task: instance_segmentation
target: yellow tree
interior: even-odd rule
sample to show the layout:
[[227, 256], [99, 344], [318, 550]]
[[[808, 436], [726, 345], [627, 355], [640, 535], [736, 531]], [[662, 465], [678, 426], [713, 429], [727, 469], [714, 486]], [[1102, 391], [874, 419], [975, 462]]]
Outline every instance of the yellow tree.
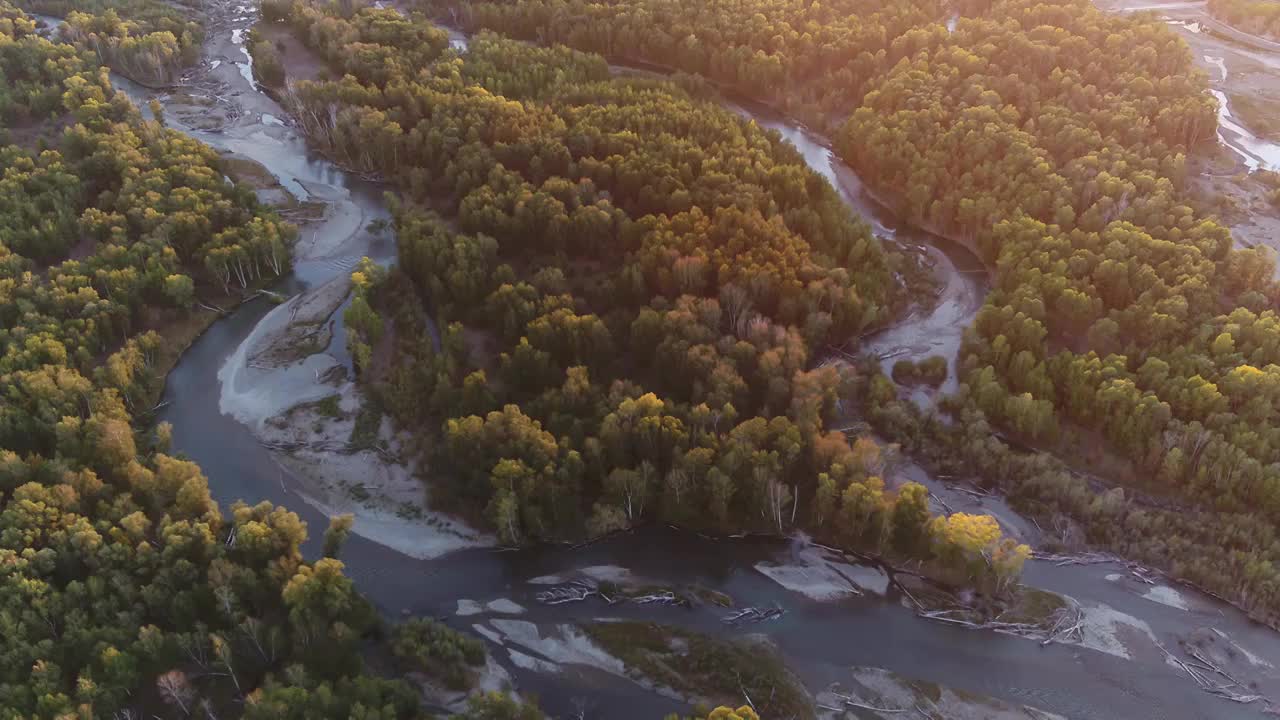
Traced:
[[735, 710], [727, 706], [720, 706], [716, 708], [707, 716], [707, 720], [760, 720], [759, 715], [752, 707], [744, 705]]
[[1012, 579], [1018, 575], [1024, 562], [1030, 555], [1030, 548], [1003, 537], [997, 521], [989, 515], [974, 515], [963, 513], [956, 513], [949, 516], [935, 518], [930, 525], [930, 531], [938, 557], [945, 563], [964, 571], [968, 579], [976, 582], [989, 572], [994, 579], [997, 592], [1002, 591]]

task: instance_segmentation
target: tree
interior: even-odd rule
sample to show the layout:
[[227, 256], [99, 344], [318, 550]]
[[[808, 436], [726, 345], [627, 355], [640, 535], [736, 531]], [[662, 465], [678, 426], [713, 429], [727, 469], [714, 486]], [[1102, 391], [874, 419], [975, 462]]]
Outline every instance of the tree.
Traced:
[[166, 703], [176, 706], [186, 716], [190, 716], [194, 701], [196, 697], [196, 691], [190, 684], [185, 673], [179, 670], [172, 670], [159, 676], [156, 681], [157, 689], [161, 697]]
[[363, 613], [352, 613], [353, 609], [364, 602], [355, 595], [351, 580], [342, 574], [343, 563], [335, 559], [324, 558], [311, 565], [302, 565], [283, 590], [283, 599], [289, 613], [289, 620], [298, 642], [305, 646], [312, 646], [328, 641], [348, 641], [353, 639], [349, 633], [346, 622], [353, 617], [359, 619]]
[[997, 591], [1002, 590], [1009, 580], [1021, 570], [1021, 566], [1030, 555], [1030, 548], [1002, 537], [997, 521], [989, 515], [973, 515], [962, 513], [956, 513], [944, 518], [934, 518], [929, 527], [939, 558], [953, 568], [962, 571], [969, 580], [980, 580], [986, 575], [995, 578]]
[[465, 690], [471, 683], [471, 668], [484, 665], [486, 656], [483, 640], [455, 631], [434, 620], [413, 618], [394, 628], [391, 646], [392, 653], [405, 668], [440, 678], [450, 687], [457, 690]]
[[719, 706], [710, 712], [707, 717], [708, 720], [760, 720], [759, 716], [752, 707], [744, 705], [736, 709], [736, 710], [726, 706]]
[[354, 522], [354, 516], [348, 513], [343, 515], [332, 516], [324, 535], [324, 542], [323, 557], [328, 558], [337, 558], [342, 548], [349, 536]]
[[917, 556], [921, 553], [923, 545], [927, 539], [927, 531], [930, 518], [928, 491], [925, 487], [916, 483], [907, 483], [898, 490], [898, 494], [893, 506], [892, 521], [894, 549], [909, 556]]

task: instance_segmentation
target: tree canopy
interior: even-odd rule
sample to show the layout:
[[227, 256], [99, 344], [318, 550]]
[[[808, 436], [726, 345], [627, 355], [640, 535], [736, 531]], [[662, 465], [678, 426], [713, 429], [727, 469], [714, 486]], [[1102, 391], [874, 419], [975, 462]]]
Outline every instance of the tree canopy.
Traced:
[[233, 506], [226, 516], [212, 499], [201, 468], [170, 453], [168, 426], [146, 427], [161, 379], [158, 361], [172, 324], [188, 319], [196, 293], [247, 286], [287, 270], [292, 229], [255, 201], [252, 193], [228, 182], [212, 149], [142, 117], [88, 52], [36, 36], [34, 21], [0, 1], [0, 285], [0, 627], [0, 703], [6, 716], [36, 718], [217, 715], [242, 706], [250, 717], [282, 694], [304, 696], [325, 685], [331, 703], [375, 702], [399, 719], [420, 712], [417, 698], [402, 687], [364, 679], [356, 648], [377, 619], [333, 558], [307, 564], [299, 551], [307, 529], [295, 514], [268, 504]]
[[[560, 42], [618, 60], [700, 75], [732, 94], [759, 97], [833, 136], [836, 150], [878, 198], [914, 223], [973, 249], [990, 270], [996, 286], [966, 336], [960, 359], [962, 393], [946, 407], [969, 426], [944, 427], [896, 400], [891, 389], [864, 396], [880, 431], [947, 466], [1003, 485], [1035, 512], [1064, 513], [1084, 525], [1087, 540], [1125, 549], [1271, 618], [1277, 607], [1273, 508], [1280, 497], [1280, 444], [1268, 379], [1279, 365], [1269, 354], [1277, 293], [1269, 250], [1234, 248], [1229, 231], [1208, 213], [1188, 178], [1194, 155], [1215, 137], [1217, 106], [1182, 39], [1150, 13], [1107, 14], [1086, 0], [998, 0], [946, 6], [934, 3], [685, 2], [681, 0], [587, 3], [570, 0], [426, 2], [438, 17], [543, 43]], [[1130, 492], [1104, 502], [1061, 463], [1017, 456], [1031, 447], [1068, 457], [1100, 455], [1093, 469]], [[1266, 3], [1213, 1], [1209, 11], [1249, 32], [1268, 32]], [[1118, 533], [1117, 512], [1142, 532]], [[1005, 438], [976, 436], [974, 426]], [[898, 377], [915, 380], [904, 364]]]
[[[953, 536], [928, 532], [928, 495], [910, 483], [884, 482], [841, 432], [828, 429], [851, 380], [814, 364], [815, 351], [885, 320], [895, 300], [891, 257], [782, 138], [664, 81], [612, 77], [600, 56], [480, 34], [461, 55], [426, 20], [386, 10], [295, 2], [286, 14], [296, 33], [345, 74], [341, 79], [293, 83], [288, 100], [313, 143], [343, 163], [393, 180], [405, 195], [395, 214], [399, 262], [389, 275], [359, 271], [359, 297], [348, 313], [348, 338], [367, 385], [405, 426], [431, 435], [429, 463], [458, 507], [482, 516], [510, 544], [605, 533], [654, 519], [725, 532], [758, 530], [781, 533], [803, 526], [847, 545], [941, 562]], [[960, 579], [991, 590], [996, 580], [986, 568], [968, 564]], [[439, 320], [440, 343], [424, 329], [423, 316]], [[456, 227], [428, 208], [458, 217]]]
[[1280, 39], [1280, 3], [1273, 0], [1209, 0], [1207, 7], [1212, 16], [1242, 31], [1274, 39]]

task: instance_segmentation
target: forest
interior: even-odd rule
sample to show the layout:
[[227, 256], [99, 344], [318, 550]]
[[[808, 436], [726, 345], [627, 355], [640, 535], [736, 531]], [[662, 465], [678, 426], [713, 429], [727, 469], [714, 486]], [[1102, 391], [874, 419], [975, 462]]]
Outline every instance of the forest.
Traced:
[[158, 0], [20, 0], [15, 5], [28, 12], [60, 17], [66, 22], [58, 29], [65, 40], [95, 52], [102, 63], [129, 79], [147, 86], [159, 86], [174, 82], [184, 69], [196, 61], [205, 36], [199, 22], [189, 19], [196, 14]]
[[[418, 695], [406, 685], [365, 675], [357, 649], [380, 624], [333, 556], [306, 562], [299, 550], [308, 530], [295, 514], [266, 504], [219, 509], [198, 466], [169, 453], [169, 427], [149, 423], [169, 347], [197, 319], [197, 297], [232, 303], [242, 289], [287, 271], [293, 230], [257, 204], [251, 191], [228, 183], [213, 150], [143, 116], [112, 84], [92, 53], [36, 36], [34, 21], [0, 1], [0, 339], [0, 627], [0, 716], [16, 718], [123, 717], [223, 717], [239, 706], [247, 717], [279, 717], [273, 708], [286, 702], [296, 717], [407, 718], [420, 712]], [[340, 547], [341, 524], [329, 547]]]
[[[362, 265], [349, 322], [361, 372], [377, 375], [374, 347], [397, 343], [385, 381], [407, 389], [421, 382], [443, 439], [460, 448], [474, 432], [489, 468], [474, 478], [461, 450], [452, 454], [459, 499], [476, 503], [513, 542], [611, 530], [657, 514], [660, 472], [669, 513], [691, 515], [713, 507], [716, 528], [784, 528], [815, 510], [840, 541], [915, 556], [936, 556], [962, 581], [999, 584], [1013, 578], [1027, 551], [990, 534], [982, 518], [930, 519], [922, 487], [888, 488], [878, 476], [877, 445], [823, 430], [839, 379], [830, 371], [806, 371], [814, 345], [882, 321], [895, 300], [888, 254], [786, 147], [665, 83], [611, 83], [599, 58], [498, 41], [463, 65], [436, 28], [362, 10], [353, 22], [301, 9], [315, 37], [380, 39], [355, 52], [331, 43], [331, 59], [350, 74], [340, 82], [298, 86], [292, 102], [302, 118], [336, 92], [381, 95], [419, 62], [438, 71], [439, 83], [405, 83], [394, 113], [437, 112], [436, 122], [412, 133], [419, 165], [397, 165], [396, 125], [353, 103], [326, 136], [318, 124], [307, 129], [345, 162], [397, 178], [407, 197], [397, 214], [404, 267], [391, 276]], [[22, 717], [166, 715], [216, 717], [242, 705], [244, 717], [415, 717], [424, 713], [411, 686], [367, 674], [359, 649], [382, 639], [402, 670], [435, 674], [454, 686], [468, 686], [479, 645], [429, 621], [404, 623], [390, 632], [345, 576], [338, 554], [351, 521], [338, 518], [326, 534], [325, 557], [306, 562], [300, 549], [308, 530], [293, 512], [266, 504], [219, 509], [198, 466], [170, 453], [168, 426], [148, 421], [175, 348], [213, 318], [199, 309], [232, 303], [287, 272], [295, 230], [227, 177], [215, 151], [165, 126], [158, 103], [147, 120], [110, 82], [101, 45], [82, 35], [76, 45], [46, 40], [22, 11], [0, 4], [0, 112], [4, 193], [0, 193], [0, 554], [7, 558], [0, 604], [7, 639], [0, 657], [0, 705]], [[416, 323], [374, 313], [394, 286], [417, 298], [419, 286], [442, 286], [437, 314], [448, 321], [445, 345], [437, 349]], [[647, 361], [620, 363], [613, 349], [632, 345], [647, 347], [653, 334], [667, 338], [663, 352], [706, 368], [682, 386], [664, 386]], [[503, 324], [475, 324], [478, 337], [507, 351], [474, 355], [496, 378], [490, 385], [461, 337], [475, 297], [503, 311]], [[540, 717], [535, 707], [481, 694], [462, 717]], [[499, 266], [497, 240], [539, 227], [535, 242]], [[584, 255], [581, 273], [532, 268], [571, 250]], [[84, 20], [85, 27], [111, 27], [118, 17], [110, 6]], [[451, 199], [456, 230], [424, 208]], [[628, 262], [614, 266], [615, 243], [627, 243]], [[603, 302], [620, 291], [632, 300], [613, 310]], [[602, 99], [620, 103], [600, 116], [589, 111]], [[450, 168], [448, 175], [426, 175], [430, 161]], [[715, 248], [693, 242], [715, 227]], [[626, 378], [632, 364], [653, 390]], [[730, 260], [752, 257], [753, 273]], [[646, 180], [666, 176], [663, 193]], [[683, 257], [675, 273], [662, 260]]]
[[1280, 39], [1280, 3], [1273, 0], [1209, 0], [1207, 4], [1208, 10], [1212, 17], [1245, 32], [1273, 39]]
[[[758, 97], [831, 134], [835, 148], [878, 198], [915, 224], [973, 249], [994, 273], [996, 287], [966, 337], [961, 359], [962, 390], [943, 410], [970, 422], [949, 425], [891, 397], [863, 405], [882, 433], [949, 468], [1002, 487], [1031, 512], [1064, 524], [1062, 539], [1126, 552], [1231, 599], [1269, 622], [1278, 618], [1274, 509], [1280, 500], [1280, 434], [1271, 380], [1280, 377], [1273, 256], [1265, 248], [1239, 249], [1187, 183], [1189, 158], [1216, 136], [1216, 105], [1184, 42], [1154, 16], [1105, 14], [1087, 0], [1003, 0], [958, 5], [959, 13], [928, 2], [876, 6], [854, 1], [816, 5], [778, 0], [760, 2], [744, 22], [743, 4], [670, 0], [591, 4], [561, 0], [427, 2], [433, 17], [471, 29], [489, 28], [541, 43], [561, 42], [618, 60], [702, 75], [730, 96]], [[1040, 451], [1075, 459], [1072, 467]], [[813, 21], [814, 12], [841, 16]]]
[[863, 0], [838, 0], [826, 3], [805, 3], [794, 0], [715, 0], [708, 2], [661, 0], [586, 2], [582, 0], [538, 0], [500, 1], [433, 0], [418, 4], [438, 20], [470, 30], [489, 29], [510, 37], [546, 44], [560, 43], [626, 64], [636, 62], [704, 77], [738, 95], [760, 100], [815, 127], [831, 131], [854, 110], [877, 76], [913, 50], [922, 39], [921, 28], [943, 16], [945, 3], [938, 0], [874, 3]]
[[[405, 272], [362, 266], [349, 320], [361, 372], [377, 373], [374, 349], [400, 337], [392, 383], [430, 383], [428, 411], [459, 426], [439, 436], [460, 447], [469, 432], [484, 436], [474, 453], [497, 458], [477, 481], [460, 452], [453, 453], [460, 499], [477, 504], [514, 541], [607, 531], [657, 513], [657, 475], [701, 504], [674, 513], [718, 507], [717, 528], [790, 527], [801, 505], [835, 514], [827, 524], [842, 541], [903, 554], [936, 555], [963, 581], [1002, 583], [1014, 576], [1027, 551], [988, 533], [983, 519], [931, 520], [919, 486], [890, 490], [876, 476], [878, 446], [823, 431], [837, 380], [833, 372], [805, 372], [812, 344], [880, 322], [894, 301], [889, 256], [787, 148], [666, 84], [607, 82], [598, 58], [496, 40], [467, 67], [448, 55], [441, 31], [362, 10], [359, 31], [413, 48], [408, 62], [373, 42], [362, 53], [333, 52], [352, 74], [338, 83], [299, 86], [293, 101], [300, 114], [335, 90], [384, 92], [377, 83], [420, 61], [440, 72], [438, 86], [405, 85], [402, 101], [443, 100], [438, 123], [411, 138], [455, 171], [439, 179], [389, 162], [401, 149], [381, 139], [343, 161], [398, 177], [408, 197], [397, 213]], [[6, 556], [0, 611], [7, 639], [0, 657], [0, 705], [22, 717], [108, 716], [417, 717], [425, 712], [409, 684], [368, 675], [359, 649], [383, 642], [401, 670], [434, 674], [453, 686], [469, 686], [481, 645], [442, 626], [414, 620], [389, 631], [345, 575], [338, 554], [351, 521], [339, 517], [326, 534], [325, 557], [307, 562], [299, 550], [308, 530], [295, 514], [267, 504], [219, 509], [198, 466], [170, 452], [168, 426], [149, 422], [173, 348], [213, 318], [199, 308], [233, 303], [287, 271], [295, 230], [228, 179], [215, 151], [166, 127], [158, 103], [147, 120], [112, 84], [92, 41], [50, 42], [20, 10], [0, 4], [1, 143], [0, 242], [0, 555]], [[612, 349], [630, 345], [631, 325], [670, 338], [668, 350], [708, 366], [690, 387], [662, 387], [651, 370], [643, 375], [665, 398], [627, 378]], [[447, 286], [448, 352], [417, 332], [423, 326], [373, 312], [396, 283], [417, 298], [416, 284]], [[471, 362], [458, 322], [469, 318], [468, 289], [505, 313], [505, 325], [477, 325], [476, 333], [510, 351], [491, 355], [493, 384]], [[324, 140], [333, 153], [349, 150], [343, 135], [363, 127], [374, 139], [395, 135], [360, 104]], [[536, 708], [502, 696], [478, 695], [462, 717], [541, 717]], [[543, 228], [528, 253], [498, 267], [497, 240], [524, 231], [518, 222]], [[567, 224], [586, 259], [583, 272], [532, 271], [534, 264], [569, 250]], [[412, 199], [453, 198], [456, 230]], [[619, 241], [633, 248], [628, 264], [605, 271]], [[718, 247], [695, 246], [693, 233], [715, 226]], [[323, 13], [311, 21], [342, 36], [351, 30]], [[752, 256], [760, 271], [746, 276], [729, 260]], [[618, 291], [636, 299], [613, 311], [602, 300]], [[600, 117], [588, 112], [600, 98], [621, 104]], [[668, 176], [667, 193], [654, 193], [643, 178]], [[768, 469], [738, 489], [749, 462]], [[722, 292], [736, 327], [716, 319]], [[660, 260], [673, 254], [688, 258], [674, 274]], [[492, 172], [494, 153], [504, 153], [511, 170]], [[571, 133], [591, 153], [567, 153]], [[440, 153], [453, 142], [463, 163]], [[564, 432], [564, 448], [541, 424]]]
[[[930, 518], [927, 491], [917, 484], [885, 482], [882, 449], [872, 438], [849, 439], [831, 426], [856, 380], [820, 363], [822, 349], [883, 321], [894, 306], [891, 257], [792, 148], [753, 125], [662, 80], [612, 78], [602, 57], [480, 34], [462, 56], [448, 47], [446, 34], [423, 19], [369, 6], [352, 11], [297, 2], [270, 12], [288, 19], [300, 37], [344, 74], [341, 80], [291, 83], [287, 102], [314, 144], [347, 166], [394, 180], [404, 193], [394, 215], [399, 261], [389, 274], [367, 263], [354, 275], [357, 294], [345, 319], [358, 372], [402, 426], [424, 432], [431, 475], [463, 513], [482, 518], [509, 544], [600, 535], [654, 519], [710, 531], [786, 533], [799, 527], [847, 547], [933, 562], [939, 575], [994, 591], [1014, 578], [1030, 551], [1006, 539], [987, 517]], [[439, 343], [427, 328], [428, 318], [439, 323]]]
[[[1182, 40], [1152, 17], [1105, 15], [1086, 0], [996, 0], [950, 5], [924, 0], [901, 3], [689, 0], [437, 2], [422, 6], [433, 18], [479, 32], [461, 53], [428, 18], [353, 2], [266, 0], [263, 16], [285, 23], [332, 68], [328, 80], [290, 81], [287, 66], [262, 69], [314, 147], [345, 167], [391, 184], [397, 265], [359, 265], [344, 326], [360, 382], [401, 428], [410, 428], [440, 501], [514, 545], [591, 538], [656, 520], [717, 534], [806, 532], [829, 544], [919, 566], [934, 578], [996, 596], [1011, 587], [1029, 553], [987, 516], [931, 516], [926, 488], [894, 477], [895, 445], [944, 474], [977, 478], [1047, 524], [1065, 547], [1106, 547], [1229, 599], [1268, 623], [1280, 620], [1280, 421], [1280, 292], [1268, 250], [1238, 248], [1187, 180], [1192, 157], [1215, 138], [1217, 106]], [[111, 85], [108, 68], [147, 85], [170, 83], [198, 57], [202, 27], [158, 0], [30, 0], [25, 9], [67, 17], [57, 43], [39, 36], [29, 16], [0, 0], [0, 568], [0, 705], [17, 717], [85, 717], [144, 711], [184, 716], [416, 718], [425, 714], [411, 685], [369, 674], [361, 650], [383, 646], [397, 668], [468, 688], [484, 646], [432, 620], [412, 620], [389, 629], [344, 575], [339, 553], [350, 519], [330, 526], [322, 559], [304, 560], [305, 524], [282, 507], [214, 504], [200, 468], [170, 451], [169, 428], [150, 419], [174, 350], [212, 319], [203, 306], [234, 303], [288, 272], [296, 230], [227, 177], [215, 151], [166, 127], [158, 104], [148, 119]], [[900, 385], [941, 382], [945, 358], [896, 364], [890, 379], [873, 363], [826, 362], [905, 310], [903, 255], [878, 240], [782, 137], [720, 108], [714, 95], [759, 99], [829, 134], [836, 153], [900, 216], [973, 250], [990, 269], [994, 287], [961, 348], [959, 391], [928, 412], [903, 398]], [[1275, 34], [1271, 3], [1211, 0], [1211, 12], [1243, 30]], [[538, 718], [537, 708], [500, 695], [478, 695], [462, 718]], [[610, 61], [673, 73], [671, 80], [612, 72]], [[840, 430], [865, 417], [877, 434]], [[725, 707], [711, 717], [754, 717]]]
[[[1143, 556], [1268, 616], [1275, 612], [1274, 505], [1280, 498], [1275, 398], [1266, 389], [1280, 369], [1268, 350], [1280, 337], [1274, 334], [1274, 260], [1265, 249], [1235, 250], [1227, 228], [1197, 210], [1186, 182], [1186, 155], [1214, 131], [1214, 105], [1183, 44], [1152, 20], [1104, 15], [1087, 4], [1054, 6], [1022, 2], [995, 4], [990, 9], [1014, 19], [999, 22], [987, 16], [959, 20], [956, 30], [890, 71], [840, 131], [836, 147], [907, 215], [972, 245], [997, 271], [996, 287], [968, 333], [962, 355], [964, 386], [955, 404], [976, 409], [1014, 441], [1071, 455], [1079, 447], [1105, 448], [1104, 476], [1153, 501], [1127, 506], [1119, 490], [1091, 501], [1109, 512], [1075, 512], [1093, 541], [1108, 540], [1119, 514], [1145, 542]], [[1152, 529], [1149, 515], [1171, 504], [1182, 509], [1179, 534]], [[1039, 76], [1012, 65], [1012, 49], [1050, 59]], [[1050, 503], [1067, 498], [1041, 491]]]

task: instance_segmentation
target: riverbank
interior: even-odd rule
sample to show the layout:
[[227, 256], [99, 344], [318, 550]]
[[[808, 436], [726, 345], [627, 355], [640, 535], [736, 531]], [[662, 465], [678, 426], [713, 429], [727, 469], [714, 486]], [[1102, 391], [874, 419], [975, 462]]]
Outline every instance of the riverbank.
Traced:
[[466, 548], [493, 546], [497, 542], [447, 515], [432, 510], [428, 490], [419, 477], [411, 453], [405, 452], [406, 435], [392, 431], [390, 419], [384, 416], [375, 420], [377, 427], [372, 442], [364, 446], [353, 441], [366, 412], [366, 399], [353, 382], [341, 381], [332, 393], [317, 401], [299, 404], [265, 419], [256, 433], [265, 446], [276, 451], [281, 463], [293, 472], [304, 500], [327, 516], [350, 514], [355, 517], [355, 527], [361, 535], [413, 558], [430, 559]]
[[[353, 514], [355, 533], [416, 559], [434, 558], [464, 548], [492, 545], [495, 541], [432, 509], [410, 453], [401, 452], [403, 438], [392, 430], [388, 419], [375, 412], [371, 418], [366, 399], [354, 380], [340, 314], [350, 300], [350, 271], [338, 266], [327, 281], [319, 283], [270, 309], [219, 369], [219, 411], [245, 425], [289, 473], [299, 497], [326, 516]], [[314, 241], [298, 250], [298, 255], [328, 257], [361, 236], [352, 234], [342, 244], [334, 243], [327, 232], [307, 233]]]

